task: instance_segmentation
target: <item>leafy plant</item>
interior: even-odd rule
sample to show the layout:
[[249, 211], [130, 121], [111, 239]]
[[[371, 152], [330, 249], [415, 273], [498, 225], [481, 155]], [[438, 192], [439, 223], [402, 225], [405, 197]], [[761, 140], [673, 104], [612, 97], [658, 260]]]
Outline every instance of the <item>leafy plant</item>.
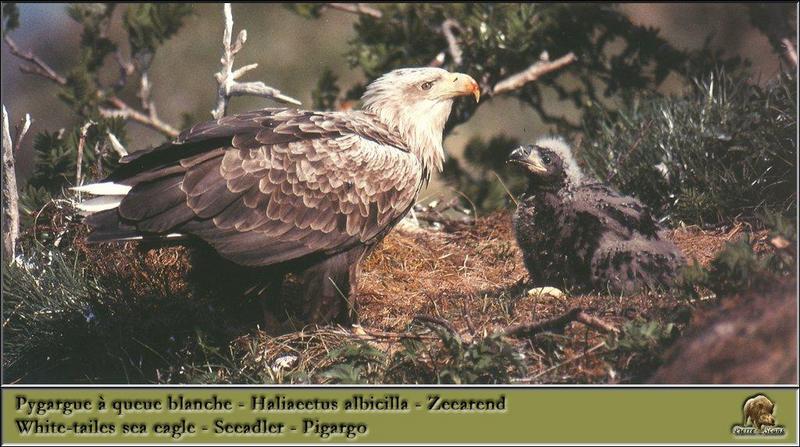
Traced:
[[664, 323], [654, 320], [648, 321], [641, 318], [637, 318], [624, 324], [619, 334], [611, 336], [606, 340], [606, 345], [609, 349], [608, 357], [616, 364], [618, 369], [626, 371], [629, 377], [622, 377], [622, 382], [639, 382], [661, 363], [660, 356], [664, 349], [677, 338], [679, 332], [673, 323]]
[[768, 239], [773, 248], [761, 253], [756, 252], [749, 234], [725, 245], [724, 249], [717, 253], [706, 269], [697, 263], [691, 264], [683, 271], [681, 280], [688, 295], [695, 296], [698, 287], [705, 287], [721, 297], [756, 289], [765, 289], [771, 287], [778, 279], [796, 274], [796, 253], [794, 248], [796, 244], [796, 222], [778, 213], [768, 213], [759, 217], [759, 221], [769, 229]]
[[729, 222], [736, 216], [752, 219], [759, 214], [768, 211], [794, 215], [796, 208], [796, 156], [796, 89], [793, 75], [784, 75], [763, 87], [752, 82], [746, 70], [729, 72], [722, 69], [696, 79], [685, 96], [663, 97], [643, 93], [631, 100], [630, 104], [612, 113], [599, 107], [589, 107], [583, 121], [584, 140], [578, 153], [599, 179], [611, 183], [627, 194], [635, 195], [655, 210], [657, 215], [667, 215], [671, 221], [713, 225]]
[[385, 359], [385, 353], [377, 349], [366, 342], [349, 343], [331, 351], [328, 355], [330, 359], [335, 359], [336, 363], [319, 374], [324, 378], [330, 379], [335, 383], [380, 383], [381, 373]]
[[[395, 355], [393, 377], [403, 376], [404, 381], [418, 382], [420, 378], [434, 380], [438, 383], [454, 383], [458, 384], [477, 383], [508, 383], [514, 374], [521, 375], [524, 371], [524, 365], [521, 356], [514, 347], [503, 339], [500, 334], [493, 334], [465, 343], [459, 336], [443, 326], [430, 322], [425, 322], [424, 325], [439, 338], [441, 348], [418, 341], [408, 341], [404, 343], [404, 351]], [[406, 375], [410, 371], [419, 377], [410, 377]], [[402, 371], [407, 367], [409, 371]]]

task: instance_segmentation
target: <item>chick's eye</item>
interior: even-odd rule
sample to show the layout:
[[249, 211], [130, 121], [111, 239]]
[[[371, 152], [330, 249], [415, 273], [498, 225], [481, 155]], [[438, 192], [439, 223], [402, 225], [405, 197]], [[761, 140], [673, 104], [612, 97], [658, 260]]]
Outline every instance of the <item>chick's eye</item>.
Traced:
[[544, 164], [549, 165], [551, 162], [551, 158], [547, 155], [543, 155], [542, 158], [542, 162], [543, 160]]
[[424, 90], [428, 90], [432, 87], [433, 83], [434, 82], [429, 81], [427, 82], [422, 83], [420, 87]]

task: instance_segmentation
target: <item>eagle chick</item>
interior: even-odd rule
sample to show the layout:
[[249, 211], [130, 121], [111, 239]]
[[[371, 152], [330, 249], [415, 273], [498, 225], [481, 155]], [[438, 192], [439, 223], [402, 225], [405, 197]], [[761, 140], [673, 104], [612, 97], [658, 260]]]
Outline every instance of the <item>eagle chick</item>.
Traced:
[[523, 169], [528, 177], [528, 188], [521, 198], [513, 220], [516, 237], [532, 280], [538, 284], [571, 287], [586, 291], [596, 291], [623, 294], [646, 290], [666, 289], [673, 285], [678, 271], [685, 263], [685, 258], [673, 243], [660, 237], [662, 229], [642, 203], [633, 197], [625, 196], [598, 182], [584, 178], [572, 155], [570, 147], [562, 140], [554, 138], [544, 138], [531, 145], [517, 148], [511, 153], [509, 161]]

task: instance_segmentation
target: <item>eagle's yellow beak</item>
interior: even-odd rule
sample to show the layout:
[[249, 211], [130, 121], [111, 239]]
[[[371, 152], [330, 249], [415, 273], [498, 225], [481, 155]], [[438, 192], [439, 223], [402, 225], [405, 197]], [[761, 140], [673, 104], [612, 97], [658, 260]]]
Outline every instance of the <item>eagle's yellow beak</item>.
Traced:
[[459, 96], [474, 95], [476, 102], [479, 102], [481, 93], [479, 85], [471, 76], [461, 73], [452, 73], [450, 85], [451, 84], [453, 96]]

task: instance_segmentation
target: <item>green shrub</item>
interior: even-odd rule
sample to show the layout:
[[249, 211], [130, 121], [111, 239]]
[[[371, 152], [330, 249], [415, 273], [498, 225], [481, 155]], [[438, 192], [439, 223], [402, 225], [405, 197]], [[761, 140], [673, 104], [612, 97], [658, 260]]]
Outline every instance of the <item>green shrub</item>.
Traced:
[[590, 108], [583, 121], [584, 142], [578, 153], [599, 178], [640, 199], [655, 210], [657, 215], [666, 215], [674, 222], [715, 225], [732, 221], [736, 217], [752, 219], [760, 213], [771, 211], [793, 216], [796, 211], [796, 110], [797, 100], [794, 76], [784, 75], [763, 87], [756, 84], [742, 71], [718, 70], [697, 80], [685, 96], [663, 97], [644, 93], [616, 112], [609, 112], [601, 108]]

